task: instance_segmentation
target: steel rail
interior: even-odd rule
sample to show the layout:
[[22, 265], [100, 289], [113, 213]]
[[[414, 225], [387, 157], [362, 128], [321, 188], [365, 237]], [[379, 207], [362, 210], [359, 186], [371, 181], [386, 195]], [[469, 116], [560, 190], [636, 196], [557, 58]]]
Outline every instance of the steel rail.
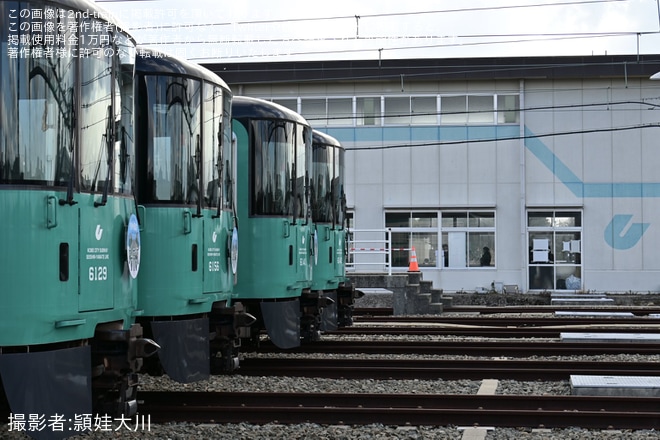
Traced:
[[[560, 311], [599, 312], [628, 312], [638, 316], [647, 316], [651, 314], [660, 314], [660, 307], [652, 306], [628, 306], [624, 305], [614, 306], [587, 306], [583, 305], [563, 306], [542, 305], [520, 306], [448, 306], [444, 307], [444, 312], [449, 313], [476, 313], [484, 315], [501, 314], [551, 314]], [[393, 308], [389, 307], [356, 307], [354, 310], [354, 316], [358, 318], [364, 316], [393, 316]]]
[[625, 328], [625, 333], [660, 334], [660, 327], [625, 327], [624, 329], [615, 327], [595, 327], [567, 325], [556, 327], [497, 327], [435, 326], [380, 326], [376, 327], [354, 326], [341, 328], [335, 331], [324, 332], [323, 334], [329, 336], [364, 335], [391, 335], [396, 336], [415, 335], [448, 336], [446, 335], [497, 338], [559, 338], [563, 332], [613, 333], [622, 333]]
[[488, 359], [453, 360], [439, 359], [370, 359], [348, 358], [270, 358], [249, 358], [242, 360], [239, 374], [247, 376], [287, 376], [355, 379], [438, 380], [460, 380], [464, 379], [477, 380], [485, 378], [531, 381], [539, 380], [548, 381], [569, 380], [571, 375], [626, 376], [657, 376], [659, 364], [655, 362], [623, 362], [577, 361]]
[[660, 398], [599, 397], [581, 396], [465, 395], [305, 393], [266, 393], [140, 392], [140, 413], [149, 415], [152, 423], [180, 422], [205, 423], [311, 423], [361, 425], [377, 423], [388, 425], [442, 426], [449, 425], [486, 425], [498, 427], [538, 427], [555, 428], [578, 427], [590, 429], [660, 429]]
[[503, 317], [463, 316], [425, 315], [423, 316], [363, 316], [354, 318], [355, 324], [410, 323], [422, 323], [444, 325], [455, 325], [515, 327], [537, 327], [560, 326], [610, 326], [633, 327], [656, 327], [660, 333], [660, 319], [655, 318], [615, 317], [586, 317], [576, 316], [554, 317]]
[[654, 306], [630, 306], [626, 305], [604, 306], [569, 305], [559, 306], [547, 305], [549, 306], [497, 306], [493, 307], [477, 306], [456, 306], [446, 307], [443, 311], [454, 313], [479, 313], [484, 315], [510, 313], [553, 313], [558, 311], [585, 312], [610, 312], [615, 313], [626, 312], [631, 313], [636, 316], [647, 316], [651, 314], [660, 314], [660, 307]]
[[[293, 349], [285, 350], [289, 353], [335, 353], [400, 354], [453, 355], [510, 357], [545, 356], [564, 356], [610, 354], [629, 354], [652, 355], [660, 354], [660, 344], [646, 343], [604, 343], [544, 341], [473, 341], [463, 340], [415, 341], [404, 340], [366, 341], [320, 341], [308, 344]], [[259, 352], [283, 352], [269, 341], [262, 341], [258, 349]]]

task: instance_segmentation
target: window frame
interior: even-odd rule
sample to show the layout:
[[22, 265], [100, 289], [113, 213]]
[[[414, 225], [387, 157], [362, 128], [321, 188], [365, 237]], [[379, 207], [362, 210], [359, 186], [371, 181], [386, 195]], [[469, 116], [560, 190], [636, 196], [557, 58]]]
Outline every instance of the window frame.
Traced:
[[[397, 127], [408, 126], [412, 127], [431, 126], [490, 126], [520, 124], [520, 93], [435, 94], [420, 94], [392, 95], [341, 95], [331, 96], [277, 97], [263, 98], [284, 106], [300, 114], [317, 127]], [[478, 114], [470, 114], [471, 100], [490, 98], [492, 105]], [[394, 99], [406, 101], [407, 113], [392, 111], [390, 116], [386, 110], [388, 101]], [[330, 109], [332, 101], [344, 101], [350, 104], [350, 113], [335, 115]], [[443, 100], [463, 100], [463, 107], [455, 113], [444, 113]], [[434, 100], [433, 111], [423, 110], [419, 116], [414, 113], [416, 99], [429, 104]], [[310, 114], [304, 110], [305, 103], [313, 105], [316, 100], [317, 111]], [[365, 114], [364, 105], [367, 101], [373, 105], [369, 114]], [[514, 109], [508, 102], [512, 96]], [[479, 116], [483, 112], [486, 116]]]
[[[584, 213], [582, 208], [555, 208], [531, 208], [526, 210], [526, 239], [529, 252], [526, 260], [529, 290], [537, 291], [550, 290], [567, 291], [584, 290], [584, 274], [582, 256], [584, 233], [583, 225]], [[530, 226], [530, 218], [533, 213], [551, 214], [551, 220], [549, 224], [543, 225]], [[545, 261], [533, 261], [536, 256], [542, 258], [544, 249], [535, 249], [534, 239], [539, 240], [548, 240], [549, 252]], [[557, 218], [570, 218], [566, 215], [557, 215], [566, 213], [578, 214], [573, 218], [580, 220], [571, 225], [565, 226], [557, 224]], [[567, 274], [573, 269], [572, 275], [578, 275], [577, 279], [580, 284], [579, 289], [569, 288], [567, 281], [570, 274], [563, 278], [558, 278]], [[560, 253], [558, 237], [565, 237], [578, 238], [577, 240], [561, 241], [568, 244], [569, 251], [565, 251], [563, 245]], [[552, 285], [548, 285], [549, 277], [552, 281]]]
[[[425, 209], [413, 210], [399, 210], [393, 209], [384, 211], [384, 225], [392, 234], [392, 268], [399, 268], [408, 267], [410, 251], [414, 245], [418, 264], [420, 268], [432, 268], [446, 270], [481, 270], [496, 269], [496, 209], [452, 209], [430, 210]], [[464, 234], [465, 266], [445, 266], [442, 250], [445, 243], [449, 246], [449, 233]], [[482, 268], [478, 263], [470, 264], [470, 261], [478, 262], [481, 255], [470, 258], [471, 246], [471, 237], [482, 234], [487, 234], [493, 237], [487, 241], [491, 256], [491, 265]], [[478, 214], [475, 218], [492, 219], [492, 225], [486, 226], [481, 226], [470, 224], [471, 214]], [[459, 224], [452, 226], [443, 225], [443, 218], [465, 218], [464, 224]], [[419, 234], [427, 234], [431, 240], [428, 247], [416, 245], [419, 241]], [[434, 218], [430, 225], [423, 225], [415, 226], [414, 218]], [[483, 240], [479, 240], [478, 250], [482, 249]], [[401, 220], [408, 219], [406, 224]], [[428, 258], [428, 264], [424, 261]]]

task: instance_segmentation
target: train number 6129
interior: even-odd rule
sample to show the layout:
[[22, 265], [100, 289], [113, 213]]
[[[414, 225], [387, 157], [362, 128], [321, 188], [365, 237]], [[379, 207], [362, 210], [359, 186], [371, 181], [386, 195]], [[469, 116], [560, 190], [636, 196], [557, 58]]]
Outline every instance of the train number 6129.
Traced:
[[108, 279], [108, 270], [106, 266], [91, 266], [89, 269], [89, 281], [104, 281]]

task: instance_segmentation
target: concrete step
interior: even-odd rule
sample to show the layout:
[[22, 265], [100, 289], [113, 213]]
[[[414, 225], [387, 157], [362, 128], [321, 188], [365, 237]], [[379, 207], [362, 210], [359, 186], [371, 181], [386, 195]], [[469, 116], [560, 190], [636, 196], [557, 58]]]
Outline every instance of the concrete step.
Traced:
[[443, 290], [441, 289], [431, 289], [430, 293], [431, 293], [432, 302], [440, 302], [440, 300], [443, 294]]
[[422, 280], [422, 273], [420, 272], [408, 272], [408, 284], [411, 285], [419, 285], [421, 280]]
[[429, 304], [429, 309], [428, 314], [442, 314], [444, 311], [444, 304], [442, 303], [435, 303], [433, 302]]
[[421, 280], [420, 281], [420, 292], [423, 293], [431, 293], [433, 289], [433, 281]]

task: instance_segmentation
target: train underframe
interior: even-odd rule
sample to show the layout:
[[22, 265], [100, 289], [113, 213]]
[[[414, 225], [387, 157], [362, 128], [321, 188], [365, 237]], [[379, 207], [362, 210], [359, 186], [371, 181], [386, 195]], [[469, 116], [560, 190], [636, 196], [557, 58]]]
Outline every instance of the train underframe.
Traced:
[[356, 290], [353, 284], [349, 282], [341, 282], [336, 290], [327, 290], [322, 293], [328, 300], [329, 305], [324, 308], [322, 315], [321, 331], [334, 331], [342, 327], [346, 327], [353, 324], [353, 309], [355, 300], [363, 295], [362, 292]]
[[150, 334], [162, 347], [157, 358], [150, 359], [145, 367], [146, 372], [153, 375], [167, 374], [171, 379], [181, 383], [189, 383], [206, 379], [212, 374], [224, 374], [231, 373], [239, 367], [239, 353], [242, 338], [247, 338], [250, 332], [249, 327], [255, 322], [255, 318], [246, 312], [241, 303], [235, 303], [232, 307], [228, 307], [225, 301], [214, 303], [210, 312], [193, 316], [189, 315], [164, 318], [152, 319], [147, 322], [143, 321]]
[[339, 328], [353, 325], [353, 311], [355, 300], [363, 296], [362, 292], [355, 289], [355, 286], [350, 281], [346, 281], [339, 284], [337, 291], [337, 324]]
[[[151, 340], [143, 337], [142, 326], [135, 324], [126, 331], [119, 322], [99, 325], [92, 339], [34, 346], [2, 348], [0, 355], [0, 369], [6, 402], [11, 413], [27, 416], [33, 413], [47, 419], [61, 414], [65, 433], [77, 415], [89, 414], [112, 417], [131, 417], [137, 414], [137, 373], [142, 367], [143, 359], [153, 355], [160, 348]], [[44, 434], [49, 438], [56, 434], [49, 431]]]
[[246, 343], [254, 347], [259, 345], [261, 332], [265, 330], [273, 344], [282, 349], [294, 348], [300, 346], [301, 341], [315, 341], [320, 339], [322, 320], [322, 312], [328, 303], [328, 299], [320, 291], [312, 291], [308, 288], [303, 290], [299, 297], [268, 300], [259, 299], [253, 300], [242, 300], [247, 310], [256, 317], [256, 322], [251, 328]]
[[96, 414], [120, 414], [134, 416], [137, 412], [137, 396], [138, 378], [137, 374], [142, 368], [145, 359], [153, 356], [161, 348], [153, 340], [143, 337], [143, 328], [138, 324], [133, 324], [129, 330], [124, 330], [112, 325], [104, 325], [97, 327], [91, 346], [92, 372], [92, 391], [93, 407], [97, 409]]
[[303, 289], [300, 297], [267, 301], [262, 300], [244, 301], [248, 311], [256, 317], [256, 324], [251, 327], [249, 340], [252, 345], [258, 345], [261, 330], [265, 330], [275, 346], [285, 349], [298, 347], [301, 342], [312, 342], [320, 340], [322, 331], [331, 331], [353, 324], [353, 305], [355, 300], [362, 295], [350, 282], [341, 283], [336, 290], [317, 290]]

